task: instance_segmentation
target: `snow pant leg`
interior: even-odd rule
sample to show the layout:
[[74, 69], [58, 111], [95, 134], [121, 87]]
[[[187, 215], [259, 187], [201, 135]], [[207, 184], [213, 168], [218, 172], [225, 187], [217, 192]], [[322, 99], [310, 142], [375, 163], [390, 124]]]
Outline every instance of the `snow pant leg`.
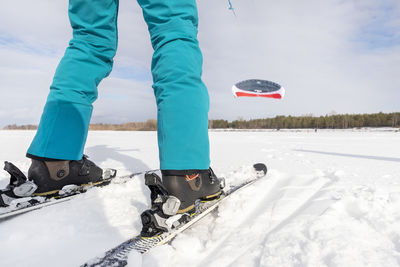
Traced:
[[113, 61], [117, 46], [117, 26], [118, 0], [69, 0], [69, 16], [71, 25], [73, 29], [73, 37], [62, 59], [57, 68], [44, 109], [37, 132], [26, 154], [40, 157], [69, 160], [78, 160], [82, 158], [92, 111], [92, 104], [97, 98], [97, 87], [101, 80], [111, 72]]
[[143, 10], [144, 17], [148, 27], [154, 52], [152, 63], [153, 87], [156, 98], [158, 110], [158, 137], [160, 164], [162, 170], [208, 169], [210, 164], [209, 151], [208, 124], [209, 97], [206, 87], [201, 80], [202, 70], [202, 57], [197, 38], [197, 28], [198, 22], [196, 0], [137, 0]]

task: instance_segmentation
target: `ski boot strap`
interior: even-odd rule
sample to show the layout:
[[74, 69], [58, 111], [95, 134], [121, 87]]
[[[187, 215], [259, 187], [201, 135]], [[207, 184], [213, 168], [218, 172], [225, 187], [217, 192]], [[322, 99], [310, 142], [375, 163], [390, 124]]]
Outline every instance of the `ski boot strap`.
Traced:
[[24, 183], [27, 179], [25, 175], [13, 164], [10, 162], [5, 161], [4, 164], [4, 170], [8, 172], [10, 175], [10, 185], [15, 185], [17, 186]]
[[9, 162], [5, 161], [5, 163], [4, 170], [8, 172], [10, 175], [10, 181], [9, 186], [8, 184], [5, 191], [1, 190], [0, 192], [2, 193], [8, 191], [12, 191], [13, 194], [18, 197], [27, 197], [32, 195], [37, 188], [37, 185], [32, 182], [33, 181], [28, 180], [21, 170], [20, 170], [13, 164]]
[[162, 198], [164, 201], [166, 197], [167, 199], [169, 195], [169, 193], [168, 192], [162, 183], [161, 178], [156, 174], [152, 172], [145, 174], [145, 183], [149, 188], [151, 192], [151, 199], [152, 205], [153, 205], [157, 198]]

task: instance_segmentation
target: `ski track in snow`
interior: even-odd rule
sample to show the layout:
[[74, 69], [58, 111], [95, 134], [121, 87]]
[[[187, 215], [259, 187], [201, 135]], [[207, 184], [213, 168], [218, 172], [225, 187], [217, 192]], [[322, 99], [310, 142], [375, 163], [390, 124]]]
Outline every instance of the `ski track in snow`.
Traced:
[[[216, 173], [226, 178], [228, 185], [241, 181], [251, 173], [251, 165], [256, 162], [265, 162], [269, 169], [268, 176], [242, 191], [236, 193], [216, 211], [179, 236], [168, 245], [158, 247], [144, 255], [133, 252], [129, 255], [129, 266], [361, 266], [400, 266], [400, 133], [389, 131], [314, 131], [263, 132], [210, 132], [212, 164]], [[136, 177], [124, 184], [116, 183], [103, 188], [96, 188], [67, 202], [40, 210], [0, 223], [0, 266], [77, 266], [140, 232], [140, 213], [150, 204], [149, 194], [142, 177]], [[101, 166], [118, 168], [120, 175], [158, 167], [156, 132], [90, 132], [86, 149], [86, 153]], [[0, 131], [0, 161], [9, 160], [26, 172], [30, 163], [23, 155], [34, 133], [27, 131]], [[8, 181], [7, 173], [0, 171], [0, 186], [4, 187]]]

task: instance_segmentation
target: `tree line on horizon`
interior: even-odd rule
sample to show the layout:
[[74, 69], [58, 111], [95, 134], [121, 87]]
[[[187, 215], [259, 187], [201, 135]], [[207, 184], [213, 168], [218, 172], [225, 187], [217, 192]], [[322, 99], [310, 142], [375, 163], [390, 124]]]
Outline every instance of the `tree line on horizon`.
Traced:
[[[299, 129], [304, 128], [327, 129], [341, 129], [352, 128], [375, 127], [400, 127], [400, 112], [394, 113], [384, 113], [383, 112], [370, 114], [334, 114], [316, 117], [312, 115], [294, 116], [277, 116], [273, 118], [255, 119], [246, 120], [242, 119], [235, 120], [231, 122], [222, 119], [209, 121], [209, 128], [212, 129]], [[90, 124], [90, 130], [136, 131], [152, 131], [157, 129], [157, 121], [154, 119], [150, 119], [145, 122], [133, 122], [118, 124], [114, 124], [100, 123]], [[4, 130], [33, 130], [37, 129], [37, 125], [18, 125], [14, 124], [3, 127]]]
[[210, 122], [210, 128], [214, 129], [221, 128], [244, 129], [299, 129], [304, 128], [327, 129], [342, 129], [351, 128], [374, 127], [400, 127], [400, 112], [396, 113], [381, 113], [367, 114], [333, 114], [324, 116], [314, 117], [313, 115], [295, 116], [277, 116], [273, 118], [257, 119], [245, 120], [241, 119], [230, 122], [226, 120], [214, 120]]

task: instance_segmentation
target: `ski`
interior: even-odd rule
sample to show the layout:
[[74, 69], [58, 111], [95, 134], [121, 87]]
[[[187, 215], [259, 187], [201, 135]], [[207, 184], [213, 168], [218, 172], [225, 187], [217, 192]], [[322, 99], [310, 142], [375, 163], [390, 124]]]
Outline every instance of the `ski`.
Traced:
[[[19, 198], [12, 201], [8, 207], [0, 207], [0, 222], [13, 218], [19, 215], [25, 214], [29, 212], [62, 203], [68, 201], [72, 199], [76, 196], [80, 194], [84, 193], [94, 187], [100, 187], [109, 185], [111, 182], [116, 183], [124, 183], [128, 181], [132, 178], [138, 175], [144, 174], [145, 172], [132, 173], [128, 175], [122, 176], [116, 176], [117, 171], [114, 169], [105, 169], [103, 175], [103, 179], [101, 183], [95, 184], [88, 184], [83, 186], [69, 185], [64, 187], [60, 190], [56, 196], [49, 197], [39, 196], [32, 196]], [[150, 170], [153, 171], [158, 171], [156, 170]]]
[[267, 168], [265, 164], [261, 163], [254, 164], [255, 175], [238, 184], [229, 186], [229, 190], [225, 188], [223, 194], [216, 200], [205, 202], [196, 202], [196, 212], [194, 216], [190, 216], [186, 223], [180, 225], [172, 230], [151, 238], [143, 237], [140, 234], [122, 243], [116, 247], [109, 250], [102, 255], [87, 262], [82, 265], [84, 267], [101, 267], [112, 266], [121, 267], [127, 265], [128, 254], [133, 250], [143, 254], [155, 247], [168, 243], [180, 233], [191, 227], [194, 224], [209, 214], [218, 207], [221, 203], [227, 199], [234, 193], [254, 183], [267, 174]]

